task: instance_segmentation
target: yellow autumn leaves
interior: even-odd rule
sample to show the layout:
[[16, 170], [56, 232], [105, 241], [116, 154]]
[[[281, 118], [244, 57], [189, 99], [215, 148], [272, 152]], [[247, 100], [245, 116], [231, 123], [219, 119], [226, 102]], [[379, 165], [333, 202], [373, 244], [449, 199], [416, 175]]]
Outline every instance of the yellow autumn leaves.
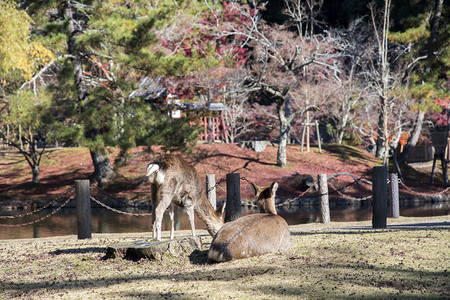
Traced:
[[30, 28], [32, 24], [32, 20], [25, 11], [17, 9], [12, 1], [0, 1], [0, 83], [4, 85], [7, 84], [7, 76], [9, 72], [16, 70], [24, 80], [29, 80], [42, 67], [53, 59], [52, 53], [37, 41], [33, 41], [30, 37]]

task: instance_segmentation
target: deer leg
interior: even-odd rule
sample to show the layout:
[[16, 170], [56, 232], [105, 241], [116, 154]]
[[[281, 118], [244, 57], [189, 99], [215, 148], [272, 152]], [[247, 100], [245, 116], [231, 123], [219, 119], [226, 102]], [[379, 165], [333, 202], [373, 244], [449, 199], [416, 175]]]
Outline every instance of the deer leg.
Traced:
[[165, 210], [168, 208], [171, 203], [171, 198], [166, 194], [162, 194], [160, 198], [161, 200], [158, 204], [154, 210], [153, 217], [154, 215], [153, 224], [153, 239], [157, 241], [161, 241], [161, 225]]
[[170, 206], [169, 215], [171, 223], [170, 240], [174, 239], [174, 230], [175, 232], [174, 223], [174, 217], [175, 211], [177, 208], [175, 204], [174, 206], [173, 202]]
[[186, 212], [188, 216], [190, 223], [192, 232], [192, 236], [196, 236], [195, 232], [195, 228], [194, 207], [192, 206], [188, 207], [186, 207]]
[[155, 217], [153, 225], [152, 224], [153, 230], [153, 240], [158, 241], [162, 240], [161, 239], [161, 226], [164, 210], [161, 212], [156, 211], [155, 213]]
[[156, 216], [155, 210], [153, 207], [152, 214], [152, 221], [151, 225], [152, 233], [152, 239], [154, 240], [156, 237], [156, 228], [155, 224]]

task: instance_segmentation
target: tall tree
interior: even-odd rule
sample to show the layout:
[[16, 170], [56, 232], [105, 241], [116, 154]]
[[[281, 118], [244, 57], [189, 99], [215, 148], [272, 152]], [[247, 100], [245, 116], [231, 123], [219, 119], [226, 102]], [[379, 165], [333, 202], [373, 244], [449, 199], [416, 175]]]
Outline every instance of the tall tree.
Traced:
[[[52, 53], [47, 50], [37, 39], [29, 35], [32, 21], [26, 12], [17, 8], [13, 1], [1, 1], [0, 6], [0, 86], [1, 91], [0, 98], [0, 140], [8, 145], [15, 148], [24, 156], [32, 171], [32, 182], [37, 183], [39, 179], [39, 168], [42, 156], [45, 151], [45, 144], [48, 139], [48, 134], [53, 123], [53, 119], [49, 111], [49, 97], [46, 90], [39, 94], [36, 89], [17, 91], [24, 81], [31, 79], [40, 72], [43, 66], [53, 59]], [[41, 148], [37, 149], [40, 142]]]
[[[70, 124], [59, 137], [73, 140], [89, 148], [95, 170], [91, 178], [99, 183], [104, 183], [114, 176], [114, 170], [106, 152], [107, 146], [120, 146], [126, 150], [140, 142], [157, 143], [170, 143], [170, 147], [181, 147], [194, 138], [195, 129], [167, 119], [163, 114], [150, 111], [150, 106], [138, 98], [131, 99], [127, 96], [136, 87], [139, 80], [145, 76], [168, 75], [180, 75], [193, 69], [187, 62], [194, 61], [179, 53], [168, 55], [163, 42], [159, 43], [158, 36], [166, 25], [181, 20], [173, 17], [198, 10], [205, 10], [207, 6], [190, 5], [190, 1], [161, 1], [157, 3], [143, 3], [139, 1], [68, 1], [28, 1], [23, 4], [36, 21], [36, 32], [41, 35], [60, 57], [58, 81], [51, 84], [55, 91], [54, 105], [58, 107], [58, 117], [64, 124]], [[182, 139], [165, 139], [163, 135], [180, 136]], [[167, 131], [168, 126], [174, 126], [178, 131]]]
[[[83, 125], [82, 121], [79, 117], [86, 113], [86, 106], [91, 90], [87, 83], [86, 77], [87, 74], [86, 65], [89, 55], [89, 50], [82, 42], [80, 38], [90, 30], [88, 23], [91, 17], [92, 7], [92, 1], [50, 1], [46, 2], [36, 1], [26, 1], [22, 3], [22, 8], [30, 12], [31, 17], [35, 20], [35, 31], [59, 57], [57, 58], [64, 67], [63, 70], [72, 74], [73, 79], [68, 82], [73, 82], [73, 93], [76, 97], [76, 102], [68, 97], [63, 98], [71, 102], [73, 115], [62, 114], [58, 117], [62, 119], [67, 118], [79, 125]], [[102, 178], [108, 179], [114, 176], [111, 163], [101, 147], [90, 147], [91, 156], [93, 161], [95, 171], [93, 175], [96, 181], [100, 182]], [[95, 129], [92, 128], [83, 132], [83, 138], [90, 138], [95, 140]], [[53, 86], [60, 90], [63, 87], [72, 88], [66, 84], [59, 84], [59, 82], [53, 82]], [[75, 127], [81, 130], [85, 128], [82, 126]], [[65, 77], [60, 75], [59, 79]], [[70, 66], [66, 64], [70, 62]]]
[[388, 38], [390, 23], [391, 0], [385, 0], [380, 25], [376, 24], [377, 20], [375, 16], [376, 12], [374, 7], [371, 8], [371, 19], [374, 25], [374, 29], [377, 45], [379, 63], [374, 71], [378, 74], [378, 79], [374, 82], [374, 86], [378, 94], [379, 99], [378, 103], [379, 109], [377, 136], [375, 154], [378, 158], [382, 158], [384, 165], [387, 165], [389, 156], [389, 145], [388, 141], [389, 137], [389, 131], [388, 122], [393, 99], [391, 99], [389, 95], [390, 88], [390, 63], [388, 59]]
[[[418, 44], [416, 48], [418, 58], [415, 60], [420, 62], [414, 66], [413, 71], [418, 73], [411, 76], [410, 83], [410, 93], [411, 97], [419, 100], [416, 106], [417, 115], [411, 136], [404, 148], [403, 152], [398, 156], [397, 160], [401, 163], [405, 162], [408, 156], [417, 143], [421, 134], [426, 111], [429, 111], [433, 100], [448, 94], [448, 83], [449, 57], [448, 42], [449, 38], [448, 31], [450, 26], [447, 21], [442, 27], [443, 0], [435, 0], [432, 15], [428, 18], [430, 22], [428, 27], [428, 22], [418, 22], [422, 26], [409, 28], [404, 32], [395, 34], [392, 38], [403, 43], [408, 42]], [[426, 44], [422, 44], [418, 41], [420, 36], [424, 40], [429, 31], [429, 38]], [[426, 13], [413, 18], [417, 20], [426, 17]], [[426, 56], [420, 56], [422, 49], [426, 49]], [[446, 13], [448, 17], [449, 12], [447, 8]], [[426, 59], [422, 61], [420, 59]]]

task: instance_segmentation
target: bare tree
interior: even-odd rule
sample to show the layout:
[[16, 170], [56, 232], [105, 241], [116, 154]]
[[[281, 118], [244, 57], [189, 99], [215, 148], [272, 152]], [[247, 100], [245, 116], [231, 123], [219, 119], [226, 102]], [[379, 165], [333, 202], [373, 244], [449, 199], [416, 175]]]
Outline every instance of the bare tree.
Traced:
[[376, 39], [378, 53], [377, 62], [373, 64], [373, 70], [378, 79], [373, 81], [373, 89], [377, 92], [379, 99], [378, 103], [379, 107], [378, 128], [377, 133], [376, 150], [375, 155], [379, 158], [383, 158], [383, 164], [387, 166], [388, 165], [389, 151], [389, 146], [388, 142], [389, 134], [388, 121], [393, 103], [393, 99], [389, 96], [390, 84], [390, 67], [388, 57], [388, 37], [390, 22], [390, 18], [391, 0], [385, 0], [382, 16], [381, 28], [378, 28], [374, 4], [370, 5], [371, 19], [374, 27], [374, 31]]
[[[221, 32], [221, 36], [232, 35], [238, 35], [243, 36], [252, 48], [252, 59], [248, 64], [252, 78], [251, 82], [252, 88], [259, 86], [259, 94], [270, 102], [275, 103], [279, 124], [279, 145], [277, 155], [277, 166], [286, 167], [286, 146], [293, 120], [301, 116], [312, 109], [318, 107], [318, 99], [312, 99], [306, 94], [301, 92], [302, 84], [307, 81], [311, 83], [323, 80], [330, 76], [335, 76], [339, 71], [333, 64], [333, 55], [331, 47], [327, 47], [329, 42], [326, 35], [316, 35], [308, 37], [303, 36], [296, 32], [292, 32], [288, 30], [289, 25], [276, 28], [270, 27], [261, 19], [260, 10], [263, 8], [259, 7], [252, 11], [236, 4], [236, 8], [251, 22], [238, 28], [232, 26]], [[286, 104], [292, 101], [294, 110], [286, 109]], [[304, 95], [305, 97], [296, 98], [295, 95]], [[303, 22], [303, 20], [293, 20], [297, 22]]]
[[228, 76], [227, 84], [222, 95], [223, 102], [229, 107], [229, 110], [224, 112], [224, 116], [226, 127], [227, 140], [233, 142], [238, 138], [246, 134], [249, 130], [250, 125], [248, 121], [249, 113], [251, 110], [250, 104], [247, 100], [252, 90], [246, 85], [247, 75], [244, 69], [241, 69], [234, 72]]
[[299, 35], [302, 36], [313, 36], [314, 30], [316, 28], [324, 28], [323, 24], [317, 18], [321, 11], [323, 4], [324, 0], [284, 0], [285, 9], [283, 13], [291, 18], [290, 22], [296, 27]]

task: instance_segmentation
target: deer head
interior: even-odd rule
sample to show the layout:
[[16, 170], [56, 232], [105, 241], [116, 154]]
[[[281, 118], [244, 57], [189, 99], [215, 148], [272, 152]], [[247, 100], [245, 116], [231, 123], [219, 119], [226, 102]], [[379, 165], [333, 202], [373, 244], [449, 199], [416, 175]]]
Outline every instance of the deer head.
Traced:
[[275, 206], [275, 195], [278, 188], [278, 183], [274, 181], [271, 185], [264, 187], [260, 187], [253, 183], [254, 182], [248, 181], [255, 195], [255, 201], [258, 208], [261, 213], [268, 213], [276, 215], [277, 214]]

